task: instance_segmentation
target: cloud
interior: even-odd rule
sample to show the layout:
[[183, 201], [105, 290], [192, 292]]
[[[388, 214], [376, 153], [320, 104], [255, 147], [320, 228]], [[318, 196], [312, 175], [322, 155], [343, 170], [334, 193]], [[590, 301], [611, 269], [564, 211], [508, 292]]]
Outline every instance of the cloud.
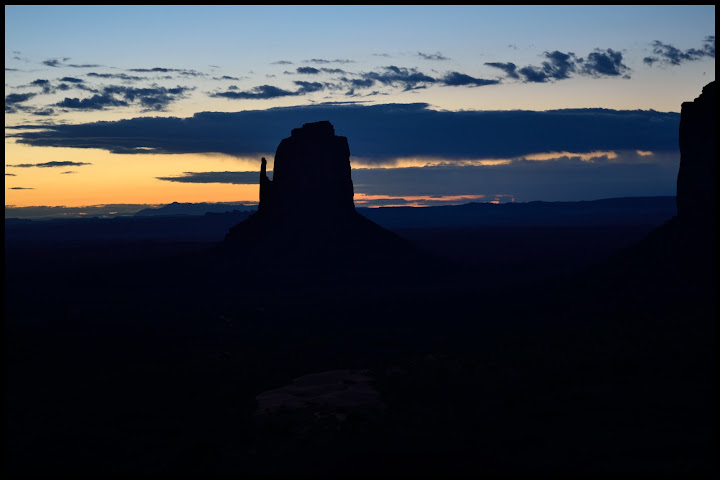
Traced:
[[417, 55], [421, 58], [425, 60], [444, 61], [449, 59], [450, 58], [444, 56], [439, 52], [434, 53], [436, 54], [428, 54], [420, 52], [417, 52]]
[[569, 78], [571, 73], [575, 72], [575, 63], [577, 60], [573, 52], [566, 53], [568, 54], [556, 50], [552, 52], [545, 52], [544, 55], [548, 60], [543, 63], [543, 70], [547, 73], [549, 77], [557, 80]]
[[16, 176], [16, 174], [10, 173], [5, 173], [5, 176]]
[[578, 59], [573, 52], [565, 53], [556, 50], [552, 52], [544, 52], [544, 55], [547, 60], [542, 62], [541, 66], [526, 66], [516, 71], [521, 76], [522, 76], [525, 82], [540, 83], [555, 80], [561, 80], [570, 78], [570, 74], [576, 72], [576, 63], [582, 63], [583, 59]]
[[8, 104], [14, 104], [24, 102], [38, 95], [34, 93], [25, 93], [23, 94], [10, 94], [5, 97], [6, 108]]
[[56, 59], [50, 59], [40, 62], [44, 65], [55, 68], [63, 66], [62, 62]]
[[543, 53], [545, 60], [539, 65], [528, 65], [518, 69], [514, 63], [508, 62], [488, 62], [484, 65], [503, 70], [507, 78], [518, 79], [525, 83], [542, 83], [567, 79], [575, 75], [598, 77], [623, 75], [625, 78], [629, 78], [630, 68], [623, 63], [622, 53], [608, 48], [607, 50], [596, 49], [585, 58], [576, 56], [573, 52], [562, 52], [557, 50]]
[[519, 79], [519, 76], [517, 72], [517, 68], [515, 64], [510, 62], [505, 63], [499, 62], [488, 62], [484, 64], [489, 66], [503, 70], [508, 78]]
[[[558, 153], [515, 158], [505, 163], [490, 165], [457, 165], [450, 162], [434, 166], [393, 168], [352, 168], [356, 205], [442, 204], [451, 201], [455, 203], [466, 203], [474, 197], [498, 198], [502, 196], [512, 196], [518, 201], [574, 201], [615, 197], [640, 196], [670, 196], [675, 194], [678, 159], [679, 153], [665, 154], [648, 161], [646, 152], [623, 151], [598, 153], [594, 156]], [[259, 167], [257, 171], [186, 172], [181, 176], [156, 178], [165, 181], [194, 183], [259, 184]]]
[[38, 79], [34, 80], [27, 85], [30, 87], [40, 87], [43, 94], [50, 94], [55, 93], [58, 91], [67, 91], [76, 88], [82, 90], [97, 91], [87, 87], [86, 87], [83, 80], [72, 77], [65, 77], [60, 81], [67, 81], [67, 83], [62, 83], [55, 85], [52, 84], [50, 80], [44, 79]]
[[[234, 172], [230, 171], [220, 172], [184, 172], [182, 176], [164, 177], [155, 177], [159, 180], [184, 183], [214, 183], [237, 184], [259, 184], [259, 170], [257, 171], [240, 171]], [[267, 172], [269, 176], [272, 172]]]
[[325, 73], [336, 74], [342, 74], [347, 73], [345, 70], [337, 68], [321, 68], [320, 70]]
[[125, 107], [134, 104], [138, 104], [146, 111], [164, 111], [169, 104], [179, 99], [184, 98], [187, 91], [192, 90], [191, 88], [178, 86], [173, 88], [160, 87], [138, 88], [123, 86], [107, 86], [102, 89], [102, 92], [91, 97], [83, 99], [67, 97], [54, 105], [63, 108], [81, 110], [102, 110], [108, 107]]
[[340, 80], [345, 83], [349, 85], [351, 89], [360, 88], [370, 88], [375, 84], [375, 80], [371, 78], [351, 78], [341, 77]]
[[282, 89], [278, 87], [267, 85], [256, 86], [249, 90], [243, 91], [236, 91], [237, 87], [233, 86], [229, 87], [227, 91], [210, 94], [211, 97], [232, 99], [251, 100], [268, 99], [292, 96], [300, 96], [326, 89], [326, 85], [318, 82], [295, 81], [294, 84], [299, 87], [294, 91]]
[[499, 84], [500, 80], [490, 80], [477, 78], [457, 72], [450, 72], [441, 79], [441, 81], [444, 85], [451, 86], [481, 86]]
[[598, 49], [594, 52], [590, 53], [582, 65], [581, 72], [586, 75], [597, 77], [604, 76], [617, 76], [625, 74], [626, 78], [630, 78], [627, 74], [631, 69], [622, 63], [622, 53], [611, 49], [604, 51]]
[[35, 167], [48, 168], [59, 167], [76, 166], [93, 165], [90, 163], [77, 162], [67, 161], [53, 161], [49, 162], [30, 164], [22, 164], [6, 165], [6, 167], [25, 168]]
[[683, 51], [672, 45], [656, 40], [652, 43], [653, 52], [655, 56], [644, 57], [643, 62], [651, 66], [657, 62], [667, 65], [677, 66], [685, 62], [696, 61], [705, 58], [715, 58], [715, 35], [705, 37], [702, 47], [698, 49], [692, 48]]
[[34, 190], [34, 188], [32, 187], [10, 187], [11, 190]]
[[102, 73], [90, 72], [86, 74], [89, 77], [101, 78], [106, 79], [110, 78], [113, 79], [117, 79], [130, 82], [135, 81], [145, 80], [147, 78], [138, 76], [133, 76], [122, 73]]
[[56, 114], [55, 110], [51, 108], [31, 108], [33, 109], [28, 109], [27, 112], [33, 115], [38, 116], [51, 116]]
[[29, 93], [17, 94], [13, 93], [6, 96], [5, 99], [5, 112], [10, 114], [11, 113], [16, 113], [19, 111], [27, 111], [30, 107], [25, 106], [21, 104], [36, 96], [36, 93]]
[[104, 94], [108, 94], [121, 96], [126, 100], [133, 103], [137, 102], [148, 111], [162, 111], [171, 103], [185, 96], [186, 92], [192, 90], [192, 88], [178, 86], [173, 88], [160, 87], [142, 88], [137, 88], [122, 86], [112, 86], [103, 88]]
[[51, 93], [51, 85], [49, 80], [43, 79], [38, 79], [31, 82], [30, 85], [35, 86], [39, 86], [45, 94]]
[[[347, 73], [345, 70], [337, 68], [325, 68], [303, 67], [298, 67], [295, 73], [299, 74], [312, 75], [317, 75], [322, 73], [337, 74], [343, 74]], [[294, 72], [287, 72], [286, 70], [285, 74], [291, 74]]]
[[402, 87], [405, 91], [423, 87], [429, 84], [435, 83], [436, 79], [420, 72], [415, 68], [408, 68], [391, 65], [383, 68], [382, 72], [370, 72], [363, 75], [364, 79], [379, 83], [384, 85], [397, 86]]
[[210, 94], [210, 97], [234, 99], [269, 99], [296, 95], [296, 93], [288, 90], [281, 89], [277, 87], [269, 85], [261, 85], [252, 88], [251, 90], [243, 91], [239, 92], [231, 90]]
[[312, 58], [314, 59], [305, 60], [302, 62], [307, 63], [327, 64], [332, 63], [356, 63], [352, 60], [344, 59], [336, 59], [332, 60], [322, 59]]
[[177, 73], [184, 76], [191, 76], [195, 77], [200, 76], [205, 76], [206, 74], [192, 70], [186, 69], [182, 69], [159, 67], [152, 68], [139, 68], [127, 69], [131, 72], [142, 73]]
[[548, 81], [548, 76], [541, 68], [532, 66], [527, 66], [518, 70], [518, 73], [522, 76], [525, 83], [542, 83]]
[[295, 94], [298, 95], [302, 95], [322, 90], [326, 87], [323, 83], [315, 82], [295, 81], [294, 83], [299, 87]]
[[114, 153], [191, 153], [214, 152], [243, 156], [274, 152], [281, 139], [289, 136], [291, 130], [305, 123], [323, 120], [332, 121], [338, 135], [348, 136], [352, 155], [379, 164], [386, 163], [394, 158], [422, 155], [449, 158], [510, 158], [534, 153], [558, 151], [583, 152], [617, 150], [678, 151], [680, 113], [647, 111], [620, 111], [604, 109], [577, 109], [544, 111], [437, 111], [423, 103], [370, 105], [354, 104], [323, 104], [230, 112], [202, 112], [186, 118], [168, 117], [141, 117], [111, 122], [10, 126], [6, 136], [26, 145], [105, 149]]
[[67, 57], [61, 60], [55, 59], [49, 59], [41, 62], [43, 65], [55, 68], [63, 67], [80, 68], [96, 68], [102, 66], [95, 64], [70, 64], [64, 63], [71, 59]]
[[355, 95], [355, 89], [367, 89], [379, 84], [385, 86], [397, 87], [405, 91], [427, 87], [431, 85], [456, 86], [465, 86], [472, 87], [499, 84], [499, 80], [491, 80], [478, 78], [458, 72], [453, 71], [437, 78], [430, 76], [414, 68], [399, 67], [393, 65], [384, 67], [379, 71], [359, 74], [359, 78], [342, 77], [338, 79], [350, 89], [347, 95]]
[[470, 165], [466, 166], [446, 165], [427, 167], [353, 169], [352, 175], [355, 194], [378, 195], [416, 196], [445, 195], [485, 195], [491, 198], [500, 194], [511, 195], [519, 202], [539, 200], [550, 201], [575, 201], [628, 196], [675, 196], [679, 153], [667, 154], [654, 161], [638, 161], [631, 152], [621, 152], [618, 159], [597, 158], [593, 161], [584, 161], [578, 157], [571, 158], [563, 157], [546, 161], [534, 161], [518, 158], [507, 164], [493, 165]]
[[60, 172], [60, 174], [74, 174], [78, 172], [73, 171], [63, 171], [65, 172]]
[[129, 103], [125, 101], [117, 99], [111, 95], [101, 94], [96, 94], [89, 98], [82, 99], [76, 98], [69, 98], [67, 97], [61, 101], [56, 103], [55, 106], [69, 109], [82, 110], [102, 110], [108, 107], [124, 107], [129, 105]]

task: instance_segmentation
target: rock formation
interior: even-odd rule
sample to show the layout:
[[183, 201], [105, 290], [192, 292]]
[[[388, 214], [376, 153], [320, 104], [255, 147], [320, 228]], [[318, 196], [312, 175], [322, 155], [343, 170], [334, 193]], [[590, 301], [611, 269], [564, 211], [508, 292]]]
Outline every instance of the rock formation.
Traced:
[[716, 89], [714, 81], [704, 87], [700, 96], [693, 101], [683, 103], [681, 109], [681, 117], [679, 137], [681, 159], [677, 182], [677, 198], [678, 216], [682, 219], [695, 218], [704, 222], [715, 222], [715, 173], [716, 153], [715, 146], [716, 124]]
[[276, 151], [273, 180], [269, 180], [266, 174], [266, 159], [262, 160], [260, 183], [260, 212], [278, 217], [285, 217], [295, 215], [304, 208], [303, 205], [311, 205], [316, 213], [328, 219], [350, 215], [354, 211], [353, 194], [353, 186], [351, 178], [350, 151], [346, 137], [336, 136], [332, 124], [326, 120], [321, 122], [305, 124], [302, 128], [293, 129], [290, 137], [282, 140]]
[[667, 295], [682, 297], [677, 292], [692, 291], [692, 295], [698, 297], [704, 294], [715, 296], [716, 271], [715, 162], [716, 94], [714, 81], [704, 87], [701, 95], [693, 101], [683, 103], [679, 133], [681, 158], [677, 181], [677, 215], [649, 234], [642, 242], [620, 253], [617, 258], [623, 258], [624, 271], [620, 276], [659, 290], [674, 290]]
[[272, 180], [268, 179], [266, 158], [262, 158], [260, 173], [260, 200], [258, 211], [246, 220], [231, 228], [221, 248], [227, 252], [244, 252], [262, 250], [269, 254], [262, 260], [279, 265], [308, 261], [324, 263], [351, 260], [355, 263], [402, 257], [414, 250], [408, 242], [357, 213], [353, 200], [349, 145], [346, 137], [335, 135], [334, 128], [329, 121], [305, 124], [292, 130], [291, 136], [282, 140], [276, 150]]

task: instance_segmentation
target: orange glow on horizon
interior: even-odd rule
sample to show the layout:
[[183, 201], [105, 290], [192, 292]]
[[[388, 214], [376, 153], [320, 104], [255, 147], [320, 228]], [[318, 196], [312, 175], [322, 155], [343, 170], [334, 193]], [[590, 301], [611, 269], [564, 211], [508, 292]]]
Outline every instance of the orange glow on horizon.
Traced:
[[353, 169], [383, 169], [406, 168], [428, 167], [441, 166], [479, 166], [506, 165], [512, 162], [512, 159], [453, 159], [434, 157], [400, 157], [393, 159], [389, 159], [381, 163], [360, 157], [353, 157], [351, 160]]
[[583, 161], [588, 162], [595, 158], [605, 157], [609, 159], [617, 159], [619, 155], [614, 151], [596, 151], [585, 153], [580, 153], [563, 151], [561, 152], [555, 152], [537, 153], [523, 156], [523, 159], [535, 161], [543, 161], [552, 160], [565, 157], [571, 158], [578, 157]]
[[[176, 201], [186, 203], [209, 202], [257, 202], [259, 198], [259, 186], [218, 183], [191, 183], [160, 180], [156, 177], [176, 177], [191, 172], [259, 170], [259, 158], [241, 158], [217, 154], [113, 154], [103, 150], [48, 147], [32, 147], [5, 140], [5, 172], [13, 175], [5, 175], [5, 206], [57, 206], [76, 207], [115, 204], [168, 204]], [[71, 165], [60, 167], [19, 167], [15, 165], [47, 163], [48, 162], [71, 162], [85, 165]]]
[[[438, 195], [426, 196], [411, 195], [405, 196], [377, 195], [370, 195], [362, 193], [355, 193], [354, 200], [356, 206], [372, 208], [408, 206], [415, 207], [425, 207], [440, 204], [448, 204], [446, 205], [466, 203], [480, 200], [487, 197], [487, 195], [446, 195], [442, 196]], [[371, 203], [380, 200], [398, 201], [396, 203], [384, 203], [381, 205], [371, 205]], [[507, 195], [493, 196], [491, 203], [499, 203], [498, 197]]]

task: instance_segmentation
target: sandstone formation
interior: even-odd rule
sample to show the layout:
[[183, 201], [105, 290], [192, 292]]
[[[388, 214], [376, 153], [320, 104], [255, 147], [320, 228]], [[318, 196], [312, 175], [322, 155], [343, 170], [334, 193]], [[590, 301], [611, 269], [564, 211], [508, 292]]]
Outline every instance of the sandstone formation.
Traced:
[[[677, 181], [677, 215], [649, 234], [644, 241], [620, 253], [617, 257], [623, 259], [626, 268], [631, 268], [644, 278], [639, 282], [649, 287], [671, 291], [667, 295], [681, 297], [677, 292], [690, 287], [694, 296], [701, 296], [701, 292], [710, 292], [715, 296], [716, 270], [715, 163], [716, 93], [714, 81], [704, 87], [701, 95], [693, 101], [683, 103], [679, 133], [681, 158]], [[624, 277], [636, 279], [625, 272]]]
[[357, 213], [354, 206], [348, 138], [335, 135], [334, 128], [329, 121], [306, 124], [291, 131], [291, 136], [282, 140], [276, 150], [272, 181], [267, 174], [267, 160], [262, 158], [260, 173], [260, 203], [257, 211], [246, 220], [231, 228], [222, 245], [223, 251], [240, 254], [261, 249], [269, 254], [263, 261], [282, 266], [289, 263], [308, 262], [324, 264], [349, 261], [364, 264], [369, 261], [382, 261], [404, 257], [413, 250], [408, 242]]
[[329, 219], [345, 216], [354, 213], [353, 186], [351, 178], [350, 151], [346, 137], [336, 136], [332, 124], [327, 121], [307, 124], [292, 130], [291, 137], [283, 139], [277, 149], [272, 182], [266, 175], [266, 159], [262, 160], [260, 183], [260, 201], [259, 210], [266, 214], [281, 217], [296, 215], [304, 209], [303, 205], [311, 205], [315, 213]]
[[714, 81], [704, 87], [701, 95], [693, 101], [683, 103], [681, 109], [681, 119], [679, 136], [681, 159], [677, 182], [677, 198], [678, 216], [682, 219], [695, 218], [704, 222], [715, 222], [715, 173], [716, 153], [715, 146], [716, 124], [716, 87]]

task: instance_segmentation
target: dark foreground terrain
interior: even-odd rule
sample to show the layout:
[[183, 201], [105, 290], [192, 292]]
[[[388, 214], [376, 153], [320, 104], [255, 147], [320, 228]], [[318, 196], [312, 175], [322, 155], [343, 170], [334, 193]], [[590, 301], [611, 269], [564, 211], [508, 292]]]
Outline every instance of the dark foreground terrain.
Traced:
[[50, 234], [51, 222], [31, 230], [6, 229], [4, 365], [4, 471], [12, 475], [423, 474], [553, 474], [716, 474], [715, 285], [714, 238], [682, 228], [668, 215], [667, 222], [573, 223], [417, 227], [395, 224], [394, 231], [428, 254], [409, 264], [319, 266], [272, 264], [273, 251], [241, 251], [230, 261], [207, 252], [217, 241], [199, 236], [103, 235], [89, 226], [78, 236], [67, 225]]

